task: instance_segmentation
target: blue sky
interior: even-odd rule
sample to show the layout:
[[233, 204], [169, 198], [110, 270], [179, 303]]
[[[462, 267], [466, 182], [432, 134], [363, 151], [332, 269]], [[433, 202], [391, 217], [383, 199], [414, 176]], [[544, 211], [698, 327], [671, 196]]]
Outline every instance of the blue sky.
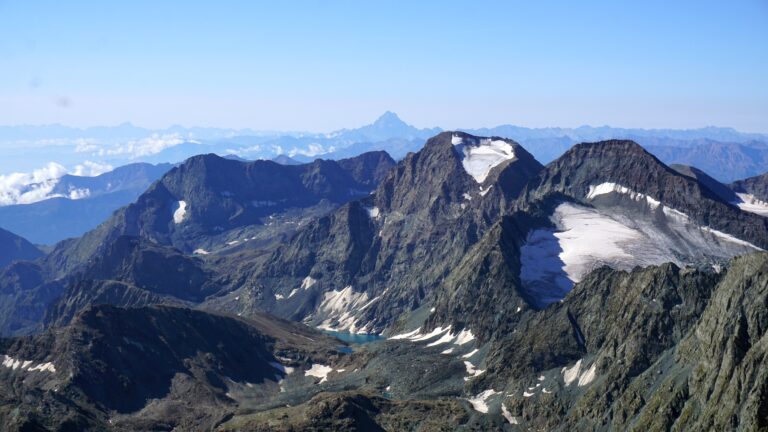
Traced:
[[76, 126], [109, 125], [127, 121], [155, 129], [172, 125], [325, 131], [368, 123], [387, 109], [419, 127], [478, 127], [509, 123], [532, 127], [594, 125], [657, 128], [690, 128], [710, 125], [731, 126], [744, 131], [768, 132], [768, 4], [766, 0], [646, 2], [500, 1], [344, 1], [204, 2], [200, 1], [62, 2], [0, 0], [0, 125], [59, 123]]

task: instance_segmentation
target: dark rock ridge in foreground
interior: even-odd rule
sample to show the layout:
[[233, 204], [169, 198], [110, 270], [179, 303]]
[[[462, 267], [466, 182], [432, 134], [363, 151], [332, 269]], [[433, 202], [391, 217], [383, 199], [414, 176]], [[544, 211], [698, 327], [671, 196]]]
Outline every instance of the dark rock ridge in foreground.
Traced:
[[[328, 363], [342, 354], [336, 350], [339, 342], [299, 325], [260, 315], [248, 320], [180, 308], [162, 307], [123, 309], [110, 306], [96, 306], [85, 310], [68, 326], [34, 336], [2, 340], [0, 346], [5, 357], [24, 362], [14, 367], [0, 366], [0, 382], [5, 390], [0, 398], [0, 421], [6, 430], [100, 430], [113, 427], [123, 430], [156, 430], [176, 427], [186, 430], [208, 430], [234, 410], [235, 405], [228, 392], [243, 388], [250, 389], [256, 394], [279, 392], [279, 382], [292, 367], [308, 367], [311, 362]], [[39, 363], [46, 367], [35, 368]]]

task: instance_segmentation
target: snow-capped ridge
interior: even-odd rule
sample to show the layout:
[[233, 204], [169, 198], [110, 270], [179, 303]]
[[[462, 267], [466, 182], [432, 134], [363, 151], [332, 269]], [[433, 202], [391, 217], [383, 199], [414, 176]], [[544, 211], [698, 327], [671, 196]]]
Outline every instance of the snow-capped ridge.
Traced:
[[461, 160], [462, 165], [467, 173], [474, 178], [477, 183], [482, 184], [486, 179], [492, 169], [502, 163], [508, 160], [515, 159], [515, 152], [513, 146], [505, 140], [499, 139], [465, 137], [457, 134], [453, 134], [451, 140], [454, 147]]

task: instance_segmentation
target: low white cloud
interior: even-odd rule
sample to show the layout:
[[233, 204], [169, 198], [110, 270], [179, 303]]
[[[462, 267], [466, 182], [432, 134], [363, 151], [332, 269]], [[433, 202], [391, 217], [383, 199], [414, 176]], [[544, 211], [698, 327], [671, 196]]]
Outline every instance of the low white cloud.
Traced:
[[65, 175], [67, 171], [63, 165], [53, 162], [49, 162], [46, 166], [28, 173], [13, 173], [6, 175], [0, 175], [0, 205], [25, 204], [36, 202], [50, 197], [51, 192], [61, 176]]
[[199, 144], [199, 141], [184, 139], [181, 134], [176, 133], [172, 134], [154, 134], [143, 139], [130, 141], [126, 143], [112, 148], [99, 150], [99, 156], [106, 156], [126, 155], [132, 158], [137, 158], [151, 155], [159, 153], [164, 150], [178, 145], [185, 142], [190, 142]]
[[247, 156], [257, 152], [261, 151], [261, 145], [255, 145], [253, 146], [234, 149], [227, 149], [226, 152], [227, 154], [231, 154], [243, 157], [243, 156]]
[[93, 152], [97, 152], [100, 148], [95, 139], [82, 138], [75, 140], [75, 152], [80, 153]]
[[86, 161], [70, 170], [57, 162], [50, 162], [43, 167], [26, 173], [18, 172], [0, 176], [0, 206], [19, 204], [28, 204], [52, 198], [63, 197], [74, 199], [80, 199], [90, 197], [90, 190], [83, 188], [70, 190], [67, 194], [56, 194], [52, 193], [60, 178], [66, 174], [81, 176], [95, 176], [112, 170], [112, 166], [89, 161]]
[[86, 160], [82, 164], [76, 165], [74, 169], [71, 174], [78, 176], [97, 176], [104, 173], [111, 171], [114, 169], [112, 165], [99, 163]]
[[321, 144], [311, 143], [306, 149], [302, 149], [294, 148], [289, 152], [289, 156], [292, 157], [296, 155], [303, 155], [308, 157], [312, 157], [329, 152]]

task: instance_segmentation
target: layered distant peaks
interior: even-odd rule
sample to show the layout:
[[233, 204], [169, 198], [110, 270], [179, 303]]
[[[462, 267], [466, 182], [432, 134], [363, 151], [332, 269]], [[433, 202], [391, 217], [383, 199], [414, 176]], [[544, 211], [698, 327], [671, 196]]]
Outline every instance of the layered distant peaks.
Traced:
[[420, 129], [406, 123], [400, 119], [398, 115], [388, 110], [371, 124], [356, 129], [348, 130], [342, 130], [335, 133], [337, 136], [352, 140], [373, 142], [378, 141], [384, 141], [392, 139], [425, 139], [440, 132], [440, 128], [432, 128]]
[[43, 253], [33, 245], [23, 238], [1, 228], [0, 229], [0, 268], [4, 267], [15, 260], [33, 260], [43, 255]]

